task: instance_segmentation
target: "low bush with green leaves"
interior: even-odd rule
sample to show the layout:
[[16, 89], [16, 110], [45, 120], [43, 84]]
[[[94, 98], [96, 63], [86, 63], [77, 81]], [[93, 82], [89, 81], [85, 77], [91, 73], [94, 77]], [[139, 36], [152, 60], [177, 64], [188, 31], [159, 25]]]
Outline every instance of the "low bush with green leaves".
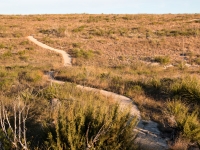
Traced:
[[49, 35], [53, 35], [57, 37], [64, 37], [65, 35], [66, 28], [64, 27], [57, 27], [59, 28], [51, 29], [41, 29], [39, 32], [43, 34]]
[[71, 53], [73, 57], [78, 58], [83, 58], [88, 59], [93, 57], [94, 53], [92, 50], [88, 50], [88, 51], [83, 49], [75, 48], [76, 49], [72, 49], [70, 53]]
[[[131, 116], [128, 109], [121, 111], [118, 104], [112, 102], [112, 98], [107, 98], [97, 93], [87, 92], [80, 89], [77, 89], [74, 84], [67, 83], [63, 85], [59, 85], [55, 84], [38, 87], [34, 87], [19, 85], [16, 87], [17, 92], [13, 93], [8, 97], [0, 93], [1, 108], [6, 109], [1, 111], [0, 119], [3, 119], [2, 112], [7, 113], [8, 119], [1, 120], [6, 124], [9, 121], [10, 125], [5, 127], [4, 131], [0, 130], [0, 139], [5, 149], [9, 149], [16, 148], [21, 149], [24, 144], [26, 145], [26, 149], [50, 149], [54, 150], [69, 149], [73, 150], [80, 149], [80, 150], [88, 148], [89, 149], [136, 149], [137, 147], [134, 141], [137, 133], [133, 131], [137, 123], [137, 117]], [[13, 121], [20, 121], [18, 117], [14, 120], [15, 110], [22, 112], [22, 118], [27, 120], [21, 120], [23, 124], [21, 130], [19, 125], [14, 123]], [[56, 103], [52, 103], [52, 99], [57, 99]], [[18, 136], [18, 132], [22, 131], [22, 136]], [[23, 118], [23, 115], [27, 115], [27, 118]], [[15, 140], [12, 136], [17, 135]], [[0, 123], [0, 127], [4, 127]]]
[[84, 101], [75, 101], [71, 103], [66, 106], [61, 107], [58, 112], [55, 126], [48, 135], [48, 142], [46, 142], [49, 148], [56, 149], [69, 149], [73, 150], [84, 149], [133, 149], [137, 147], [134, 144], [135, 134], [132, 129], [135, 127], [136, 123], [135, 119], [130, 120], [131, 117], [127, 111], [121, 112], [118, 105], [111, 106], [111, 105], [104, 101], [89, 100], [85, 99]]
[[80, 32], [84, 30], [86, 26], [82, 25], [84, 26], [81, 26], [72, 30], [72, 32]]
[[200, 144], [200, 123], [198, 119], [199, 114], [197, 110], [189, 111], [189, 107], [185, 104], [179, 100], [175, 99], [171, 101], [168, 101], [166, 104], [166, 110], [167, 114], [171, 116], [171, 117], [175, 117], [177, 131], [178, 129], [179, 133], [180, 131], [179, 136], [192, 140], [190, 141], [198, 141]]
[[158, 56], [153, 59], [155, 60], [153, 61], [158, 62], [162, 64], [166, 64], [170, 62], [170, 58], [167, 56]]

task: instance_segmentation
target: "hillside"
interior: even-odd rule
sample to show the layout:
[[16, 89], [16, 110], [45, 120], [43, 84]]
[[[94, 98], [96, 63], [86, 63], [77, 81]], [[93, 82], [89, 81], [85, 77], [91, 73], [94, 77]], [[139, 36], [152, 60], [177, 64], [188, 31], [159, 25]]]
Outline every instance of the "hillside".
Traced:
[[[137, 105], [141, 113], [143, 119], [155, 121], [159, 123], [164, 134], [171, 134], [172, 130], [177, 132], [174, 139], [170, 140], [176, 143], [171, 145], [175, 150], [180, 145], [185, 148], [192, 143], [196, 146], [200, 139], [199, 133], [200, 91], [199, 71], [200, 59], [200, 14], [156, 15], [148, 15], [144, 14], [134, 15], [106, 15], [72, 14], [70, 15], [15, 15], [11, 16], [1, 15], [0, 30], [0, 81], [1, 97], [12, 99], [19, 93], [28, 90], [35, 94], [49, 86], [49, 83], [44, 73], [51, 70], [55, 70], [54, 78], [60, 80], [111, 91], [131, 98]], [[60, 55], [42, 48], [29, 41], [26, 37], [32, 35], [38, 40], [52, 47], [64, 50], [72, 56], [72, 63], [73, 67], [62, 67], [63, 60]], [[45, 99], [42, 103], [47, 106], [47, 99], [54, 97], [59, 98], [58, 93], [55, 91], [56, 96], [39, 97], [40, 100]], [[49, 115], [43, 115], [44, 110], [42, 107], [38, 114], [42, 118], [38, 120], [39, 122]], [[171, 126], [170, 121], [173, 117], [176, 121], [177, 125]], [[33, 106], [37, 109], [37, 103]], [[188, 122], [188, 117], [192, 120]], [[33, 111], [33, 114], [37, 112]]]

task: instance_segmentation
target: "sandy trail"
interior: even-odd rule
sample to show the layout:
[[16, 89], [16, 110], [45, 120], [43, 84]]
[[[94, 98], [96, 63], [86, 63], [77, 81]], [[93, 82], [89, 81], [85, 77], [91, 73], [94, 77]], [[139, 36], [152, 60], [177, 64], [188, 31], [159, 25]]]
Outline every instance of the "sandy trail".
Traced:
[[66, 66], [71, 66], [72, 64], [71, 63], [71, 59], [70, 55], [65, 52], [65, 51], [53, 48], [49, 46], [47, 46], [47, 45], [40, 42], [32, 36], [28, 36], [27, 38], [31, 41], [37, 45], [41, 47], [49, 50], [54, 51], [62, 55], [64, 63], [63, 65]]
[[[136, 139], [136, 143], [138, 143], [142, 149], [149, 150], [163, 150], [168, 149], [168, 147], [167, 142], [165, 138], [161, 137], [161, 134], [158, 128], [158, 124], [152, 121], [147, 121], [141, 120], [140, 112], [137, 107], [130, 98], [111, 92], [103, 90], [95, 89], [96, 88], [86, 87], [81, 85], [77, 85], [77, 88], [88, 91], [97, 92], [107, 97], [111, 97], [117, 102], [120, 104], [120, 107], [123, 111], [123, 109], [127, 109], [127, 107], [130, 107], [130, 111], [131, 115], [136, 116], [137, 116], [139, 120], [139, 122], [138, 126], [134, 129], [137, 133], [138, 131], [138, 136]], [[27, 38], [34, 43], [43, 48], [51, 50], [56, 52], [62, 55], [64, 61], [63, 65], [66, 66], [72, 66], [71, 63], [71, 59], [70, 55], [65, 52], [65, 51], [57, 49], [55, 49], [42, 43], [38, 41], [32, 36], [28, 36]], [[55, 80], [51, 78], [50, 81], [56, 83], [60, 84], [64, 84], [65, 82], [57, 80]], [[49, 73], [49, 77], [52, 77], [52, 75], [53, 74]]]

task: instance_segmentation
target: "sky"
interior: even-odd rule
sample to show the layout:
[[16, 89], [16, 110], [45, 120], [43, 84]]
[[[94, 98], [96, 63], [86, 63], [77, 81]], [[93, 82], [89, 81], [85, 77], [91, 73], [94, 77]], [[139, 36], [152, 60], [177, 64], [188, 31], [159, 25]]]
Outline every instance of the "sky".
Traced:
[[80, 14], [84, 13], [93, 14], [146, 14], [166, 14], [170, 13], [174, 14], [187, 13], [200, 13], [200, 0], [0, 0], [0, 14]]

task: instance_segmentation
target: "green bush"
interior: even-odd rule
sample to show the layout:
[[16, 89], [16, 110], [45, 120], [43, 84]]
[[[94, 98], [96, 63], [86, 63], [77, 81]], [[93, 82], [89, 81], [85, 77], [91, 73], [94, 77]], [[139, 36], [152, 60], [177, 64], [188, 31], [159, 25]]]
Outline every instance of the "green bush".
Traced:
[[11, 57], [12, 55], [11, 51], [10, 50], [5, 52], [4, 52], [1, 57], [4, 58]]
[[30, 43], [28, 42], [30, 41], [26, 40], [19, 43], [21, 45], [26, 45]]
[[170, 58], [167, 56], [159, 56], [155, 57], [154, 61], [157, 62], [161, 63], [162, 64], [166, 64], [170, 62]]
[[72, 46], [76, 48], [80, 48], [82, 44], [83, 43], [72, 43]]
[[7, 90], [8, 89], [12, 86], [13, 82], [13, 79], [7, 78], [2, 78], [4, 79], [0, 79], [0, 90], [3, 91]]
[[175, 30], [168, 30], [164, 29], [157, 31], [156, 32], [157, 35], [160, 36], [176, 36], [174, 37], [179, 36], [195, 36], [199, 35], [199, 31], [200, 31], [199, 29], [195, 29], [189, 28], [188, 29], [178, 30], [179, 29]]
[[200, 57], [199, 57], [194, 60], [197, 65], [200, 65]]
[[200, 84], [197, 78], [193, 77], [186, 77], [180, 80], [177, 80], [174, 82], [169, 86], [170, 92], [173, 96], [177, 96], [184, 100], [189, 101], [187, 102], [192, 102], [200, 104]]
[[86, 26], [82, 25], [84, 26], [81, 26], [72, 30], [72, 32], [79, 32], [83, 31]]
[[55, 126], [48, 135], [48, 139], [46, 143], [49, 149], [55, 149], [59, 150], [64, 149], [78, 150], [87, 149], [124, 149], [124, 150], [128, 149], [132, 149], [136, 148], [134, 144], [135, 134], [133, 130], [136, 124], [136, 119], [131, 119], [130, 121], [131, 116], [127, 111], [121, 112], [118, 105], [110, 105], [107, 101], [85, 99], [80, 101], [76, 100], [71, 103], [68, 103], [68, 105], [61, 107], [58, 112]]
[[65, 36], [65, 32], [67, 30], [63, 27], [59, 27], [57, 30], [57, 37], [64, 37]]
[[13, 37], [18, 38], [23, 36], [22, 33], [20, 33], [16, 32], [18, 33], [13, 33]]
[[6, 46], [2, 43], [0, 43], [0, 49], [6, 48], [4, 47]]
[[64, 37], [65, 35], [65, 31], [66, 31], [65, 27], [59, 27], [55, 29], [41, 29], [39, 32], [43, 34], [52, 35], [56, 36], [57, 37]]
[[88, 59], [93, 57], [94, 53], [92, 50], [88, 50], [88, 51], [82, 49], [74, 48], [76, 49], [72, 49], [71, 52], [72, 56], [76, 58], [83, 58]]
[[45, 37], [41, 40], [48, 44], [54, 44], [54, 42], [51, 38], [47, 37]]
[[19, 81], [25, 81], [30, 83], [34, 83], [32, 84], [37, 83], [38, 83], [42, 80], [42, 76], [43, 76], [42, 72], [41, 72], [37, 70], [33, 70], [31, 71], [21, 71], [18, 73], [18, 77]]
[[168, 101], [166, 105], [167, 106], [166, 108], [167, 112], [170, 116], [174, 116], [176, 121], [178, 130], [180, 130], [181, 136], [182, 136], [191, 140], [192, 141], [196, 141], [200, 142], [200, 123], [198, 119], [198, 115], [199, 115], [197, 111], [193, 110], [192, 112], [189, 112], [189, 108], [183, 103], [179, 100], [176, 100], [176, 99], [172, 101]]

